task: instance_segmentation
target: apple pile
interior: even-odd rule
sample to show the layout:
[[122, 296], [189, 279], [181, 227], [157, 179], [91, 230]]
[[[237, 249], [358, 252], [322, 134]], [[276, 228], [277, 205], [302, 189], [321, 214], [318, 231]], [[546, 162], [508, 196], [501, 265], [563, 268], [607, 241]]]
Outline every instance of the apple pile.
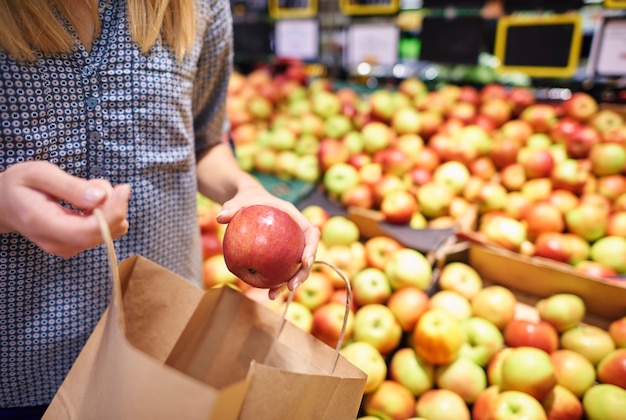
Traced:
[[509, 87], [494, 82], [481, 87], [447, 84], [431, 91], [417, 78], [404, 79], [394, 87], [377, 89], [368, 95], [361, 95], [349, 87], [334, 88], [329, 80], [321, 78], [310, 81], [281, 74], [274, 77], [266, 68], [245, 75], [235, 74], [229, 88], [229, 114], [232, 126], [231, 132], [242, 167], [279, 176], [320, 183], [330, 198], [347, 207], [367, 208], [379, 212], [386, 221], [416, 228], [454, 226], [461, 218], [473, 213], [478, 217], [472, 235], [474, 240], [490, 243], [527, 255], [546, 258], [571, 265], [588, 276], [611, 277], [626, 273], [626, 125], [622, 116], [611, 109], [602, 109], [593, 97], [583, 92], [576, 92], [563, 101], [546, 103], [537, 101], [531, 88]]
[[[522, 304], [510, 290], [502, 286], [485, 282], [476, 270], [464, 262], [450, 261], [444, 265], [435, 284], [431, 265], [424, 255], [387, 236], [361, 237], [358, 226], [347, 217], [330, 215], [323, 207], [310, 205], [301, 212], [320, 229], [321, 237], [317, 258], [330, 263], [342, 270], [350, 280], [353, 295], [340, 353], [368, 375], [359, 419], [535, 419], [619, 419], [626, 411], [626, 316], [615, 320], [605, 329], [583, 322], [586, 312], [584, 300], [574, 294], [560, 293], [537, 301], [533, 308]], [[266, 289], [253, 287], [229, 271], [220, 252], [211, 253], [207, 247], [204, 263], [204, 287], [234, 287], [249, 297], [286, 316], [288, 320], [332, 347], [336, 347], [342, 330], [346, 306], [346, 285], [337, 273], [325, 265], [316, 265], [308, 279], [294, 291], [293, 300], [287, 305], [287, 292], [269, 301]], [[198, 209], [202, 235], [215, 235], [220, 241], [225, 230], [213, 222], [220, 207], [199, 195]]]

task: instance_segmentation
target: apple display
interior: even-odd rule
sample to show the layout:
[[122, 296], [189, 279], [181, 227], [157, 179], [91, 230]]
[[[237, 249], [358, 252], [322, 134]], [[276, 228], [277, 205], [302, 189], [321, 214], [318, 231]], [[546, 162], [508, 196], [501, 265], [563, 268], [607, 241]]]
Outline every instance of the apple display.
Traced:
[[470, 410], [468, 406], [461, 396], [452, 391], [444, 389], [433, 389], [428, 391], [418, 398], [415, 408], [418, 416], [428, 419], [453, 420], [470, 420]]
[[395, 419], [407, 419], [415, 416], [415, 398], [411, 392], [405, 387], [399, 383], [389, 380], [385, 380], [375, 391], [365, 396], [362, 403], [362, 407], [365, 414], [378, 418]]
[[557, 331], [553, 325], [544, 321], [532, 321], [524, 319], [514, 318], [504, 327], [504, 340], [506, 345], [510, 347], [531, 347], [543, 350], [548, 353], [555, 351], [559, 345], [559, 336]]
[[545, 321], [553, 325], [559, 333], [561, 333], [577, 325], [582, 322], [586, 312], [586, 307], [582, 298], [577, 295], [569, 293], [558, 293], [539, 300], [535, 305], [540, 318]]
[[416, 287], [406, 286], [392, 292], [386, 303], [387, 307], [393, 312], [401, 327], [404, 333], [408, 333], [413, 331], [420, 316], [428, 309], [429, 303], [429, 295], [424, 291]]
[[495, 354], [499, 352], [504, 346], [504, 338], [501, 331], [491, 322], [483, 318], [473, 316], [462, 322], [462, 328], [464, 329], [466, 340], [460, 349], [459, 356], [467, 358], [481, 366], [486, 367]]
[[487, 386], [487, 378], [485, 370], [479, 365], [470, 359], [462, 357], [459, 357], [448, 364], [438, 365], [435, 370], [435, 382], [438, 388], [451, 390], [461, 396], [466, 403], [471, 404], [477, 399], [480, 394]]
[[597, 378], [600, 383], [617, 385], [626, 390], [626, 349], [619, 348], [614, 350], [613, 350], [601, 359], [597, 366]]
[[508, 391], [510, 390], [523, 392], [532, 396], [540, 401], [547, 397], [557, 383], [554, 367], [552, 364], [549, 354], [542, 350], [532, 347], [516, 347], [503, 359], [501, 367], [501, 382], [500, 387], [502, 391]]
[[357, 309], [354, 318], [354, 331], [353, 336], [356, 341], [363, 341], [371, 344], [383, 355], [388, 354], [397, 348], [400, 343], [402, 336], [402, 330], [392, 311], [386, 306], [382, 304], [368, 304]]
[[357, 308], [371, 303], [386, 304], [392, 293], [391, 287], [384, 271], [373, 267], [366, 267], [355, 274], [351, 280], [352, 288], [352, 294]]
[[609, 384], [599, 384], [589, 389], [582, 398], [585, 420], [621, 420], [626, 412], [626, 390], [615, 385]]
[[435, 369], [433, 365], [425, 361], [410, 347], [402, 347], [393, 353], [389, 362], [389, 378], [405, 386], [415, 397], [419, 397], [427, 391], [434, 388]]
[[364, 394], [369, 394], [375, 391], [384, 382], [387, 377], [388, 370], [386, 361], [377, 349], [369, 343], [356, 341], [347, 344], [340, 350], [340, 354], [362, 371], [367, 374], [367, 378], [364, 390]]
[[420, 317], [415, 327], [413, 335], [413, 345], [417, 354], [430, 364], [444, 364], [452, 362], [457, 356], [466, 338], [460, 322], [455, 317], [445, 310], [439, 309], [429, 309]]
[[564, 349], [558, 349], [550, 354], [558, 384], [566, 388], [579, 398], [583, 396], [586, 391], [596, 382], [596, 368], [586, 357], [572, 350]]
[[516, 309], [517, 299], [513, 293], [508, 289], [499, 285], [491, 285], [485, 287], [477, 293], [471, 301], [474, 315], [486, 319], [494, 324], [501, 330], [514, 318]]
[[615, 344], [608, 331], [596, 326], [589, 324], [580, 324], [562, 333], [560, 339], [560, 348], [567, 349], [577, 352], [587, 358], [593, 365], [597, 365], [605, 356], [615, 349]]

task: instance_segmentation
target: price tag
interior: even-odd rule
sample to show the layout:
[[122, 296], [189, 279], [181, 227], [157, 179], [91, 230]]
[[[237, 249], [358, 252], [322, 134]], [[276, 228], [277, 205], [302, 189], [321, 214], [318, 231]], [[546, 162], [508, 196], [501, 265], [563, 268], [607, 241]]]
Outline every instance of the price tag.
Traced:
[[391, 66], [397, 64], [398, 56], [399, 30], [395, 24], [355, 24], [348, 27], [346, 43], [346, 54], [344, 57], [345, 65], [350, 68], [365, 62], [372, 65]]
[[280, 20], [275, 23], [276, 56], [282, 58], [295, 58], [303, 60], [317, 60], [319, 52], [319, 24], [317, 20], [313, 19], [300, 19], [296, 20]]
[[598, 27], [595, 31], [590, 52], [590, 67], [589, 71], [592, 75], [607, 76], [621, 76], [626, 75], [626, 17], [606, 17], [599, 23]]
[[400, 0], [339, 0], [339, 4], [340, 12], [346, 15], [383, 15], [394, 14], [398, 12]]
[[317, 0], [269, 0], [269, 15], [274, 19], [310, 18], [309, 17], [317, 16], [318, 6]]

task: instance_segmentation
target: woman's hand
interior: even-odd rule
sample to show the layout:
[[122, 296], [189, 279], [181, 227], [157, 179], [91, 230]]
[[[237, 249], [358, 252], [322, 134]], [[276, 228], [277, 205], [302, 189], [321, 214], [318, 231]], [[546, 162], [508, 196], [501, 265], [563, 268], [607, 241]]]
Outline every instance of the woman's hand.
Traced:
[[[105, 180], [87, 180], [70, 175], [53, 164], [43, 161], [30, 161], [13, 165], [0, 174], [0, 233], [18, 232], [40, 247], [46, 252], [68, 258], [102, 243], [103, 239], [96, 218], [92, 214], [93, 208], [100, 207], [109, 227], [113, 238], [124, 235], [128, 229], [127, 215], [130, 192], [130, 185], [121, 185], [113, 187]], [[71, 204], [78, 212], [61, 205], [60, 200]]]
[[[255, 184], [251, 184], [248, 188], [242, 189], [230, 200], [224, 203], [221, 211], [216, 218], [219, 223], [228, 223], [237, 211], [241, 208], [255, 204], [259, 204], [271, 206], [284, 211], [294, 219], [303, 231], [305, 236], [305, 245], [302, 256], [302, 264], [300, 269], [292, 279], [288, 281], [287, 285], [289, 290], [293, 290], [308, 278], [315, 258], [320, 237], [320, 233], [319, 229], [306, 219], [298, 209], [291, 203], [281, 199], [271, 194], [259, 185]], [[269, 289], [269, 297], [274, 300], [281, 291], [282, 287]]]

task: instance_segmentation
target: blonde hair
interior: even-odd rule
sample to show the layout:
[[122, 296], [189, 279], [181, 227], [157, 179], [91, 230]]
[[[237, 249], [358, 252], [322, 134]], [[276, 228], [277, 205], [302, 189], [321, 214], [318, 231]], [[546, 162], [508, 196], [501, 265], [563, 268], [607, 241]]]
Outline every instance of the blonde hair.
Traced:
[[[71, 34], [57, 18], [55, 13], [56, 9], [74, 26], [75, 20], [70, 5], [65, 0], [0, 0], [0, 49], [18, 60], [34, 62], [36, 51], [46, 54], [71, 52], [74, 44], [74, 39]], [[194, 0], [127, 0], [128, 13], [131, 36], [143, 53], [147, 53], [157, 40], [162, 40], [173, 52], [178, 59], [182, 59], [192, 46], [195, 36]], [[98, 0], [86, 0], [90, 4], [97, 34], [100, 30]]]

